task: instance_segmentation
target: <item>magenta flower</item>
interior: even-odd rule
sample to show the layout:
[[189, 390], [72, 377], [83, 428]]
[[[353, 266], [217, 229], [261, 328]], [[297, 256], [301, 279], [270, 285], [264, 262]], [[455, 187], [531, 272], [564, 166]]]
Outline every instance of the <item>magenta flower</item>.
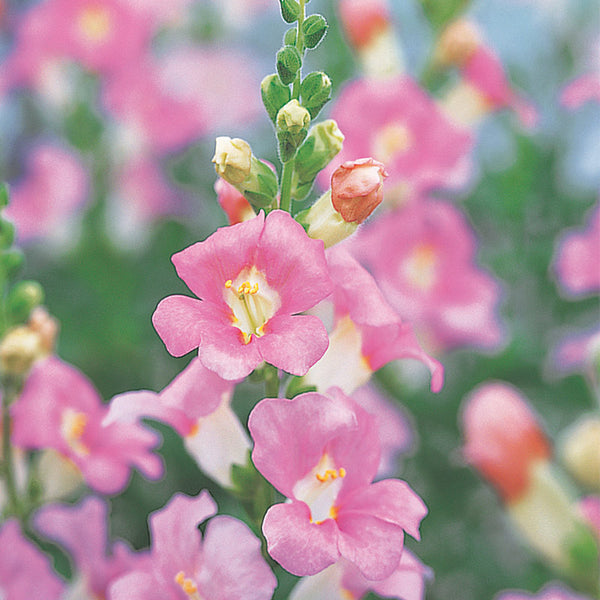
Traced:
[[[444, 378], [442, 365], [427, 354], [421, 347], [413, 332], [411, 325], [402, 321], [399, 316], [383, 297], [374, 279], [345, 251], [337, 247], [328, 250], [326, 255], [330, 275], [335, 287], [331, 298], [334, 308], [334, 323], [329, 334], [330, 340], [326, 353], [309, 371], [304, 379], [306, 383], [317, 386], [318, 391], [325, 392], [330, 386], [338, 386], [346, 393], [350, 394], [357, 388], [367, 383], [373, 373], [391, 361], [399, 359], [415, 359], [421, 361], [431, 372], [431, 389], [436, 392], [442, 388]], [[324, 307], [318, 306], [317, 312]]]
[[224, 487], [231, 487], [231, 465], [236, 464], [244, 466], [248, 463], [248, 455], [251, 445], [247, 434], [230, 405], [235, 383], [223, 379], [202, 365], [196, 357], [160, 394], [148, 391], [135, 394], [124, 394], [113, 399], [103, 424], [117, 422], [134, 423], [142, 417], [148, 417], [170, 424], [183, 439], [185, 447], [203, 471]]
[[496, 348], [503, 342], [503, 332], [495, 309], [501, 296], [499, 286], [493, 278], [475, 264], [476, 243], [474, 235], [468, 223], [459, 210], [449, 203], [435, 200], [427, 200], [386, 215], [365, 227], [357, 239], [357, 251], [371, 270], [384, 295], [401, 317], [411, 323], [426, 342], [426, 346], [438, 350], [470, 345], [486, 348]]
[[58, 239], [67, 237], [77, 219], [77, 213], [87, 199], [88, 191], [88, 176], [80, 159], [74, 152], [53, 144], [41, 144], [34, 148], [28, 157], [25, 177], [14, 184], [11, 195], [11, 201], [6, 210], [6, 216], [15, 222], [19, 238], [23, 241], [41, 237]]
[[197, 347], [202, 363], [225, 379], [242, 379], [264, 361], [295, 375], [303, 375], [324, 353], [328, 344], [327, 331], [317, 316], [295, 314], [311, 308], [332, 291], [322, 241], [309, 239], [303, 228], [286, 212], [274, 211], [265, 218], [263, 213], [246, 222], [220, 229], [203, 242], [199, 242], [172, 257], [179, 275], [201, 300], [179, 295], [167, 297], [160, 302], [153, 316], [154, 326], [171, 354], [181, 356]]
[[600, 203], [593, 209], [585, 228], [572, 231], [563, 236], [559, 243], [554, 260], [553, 266], [562, 287], [568, 296], [577, 298], [588, 294], [600, 292], [600, 270], [598, 266], [598, 258], [600, 254]]
[[562, 105], [569, 109], [577, 109], [589, 101], [594, 101], [600, 104], [600, 80], [597, 73], [588, 73], [578, 77], [569, 83], [561, 92], [560, 100]]
[[420, 522], [427, 512], [425, 505], [404, 481], [392, 479], [372, 483], [378, 467], [380, 456], [377, 427], [374, 419], [337, 388], [332, 388], [327, 396], [316, 393], [301, 394], [292, 400], [266, 399], [258, 403], [249, 416], [249, 426], [255, 445], [252, 456], [255, 466], [273, 486], [288, 498], [288, 502], [272, 506], [265, 515], [263, 529], [270, 555], [294, 575], [313, 575], [338, 561], [342, 557], [354, 564], [367, 579], [380, 580], [390, 576], [400, 563], [403, 546], [404, 531], [418, 539]]
[[361, 157], [370, 156], [384, 164], [389, 175], [386, 181], [386, 198], [397, 200], [407, 197], [414, 198], [427, 189], [450, 186], [453, 179], [464, 174], [464, 163], [468, 159], [472, 143], [471, 134], [448, 121], [432, 99], [407, 75], [385, 79], [360, 79], [352, 82], [343, 89], [332, 109], [332, 115], [345, 137], [343, 149], [320, 177], [322, 186], [328, 185], [332, 172], [343, 162]]
[[4, 600], [31, 600], [35, 598], [42, 598], [46, 600], [59, 600], [62, 596], [65, 587], [63, 582], [52, 569], [49, 558], [42, 553], [33, 543], [23, 536], [17, 521], [11, 519], [0, 525], [0, 571], [0, 597]]
[[61, 545], [71, 557], [75, 568], [75, 581], [70, 586], [72, 595], [76, 589], [82, 598], [106, 598], [109, 585], [121, 575], [144, 564], [147, 558], [147, 553], [134, 553], [126, 543], [119, 541], [109, 545], [108, 538], [108, 507], [106, 502], [90, 495], [77, 505], [47, 505], [37, 512], [34, 519], [35, 528], [45, 536]]
[[71, 461], [81, 472], [88, 485], [103, 494], [116, 494], [126, 486], [133, 465], [148, 477], [155, 479], [162, 475], [161, 459], [150, 451], [158, 444], [158, 435], [137, 425], [113, 423], [103, 427], [102, 422], [109, 409], [103, 405], [100, 396], [86, 377], [74, 367], [52, 356], [35, 365], [27, 379], [21, 395], [12, 407], [13, 425], [13, 443], [18, 447], [30, 449], [41, 449], [52, 448]]
[[150, 516], [151, 549], [148, 564], [142, 569], [137, 569], [119, 579], [110, 587], [109, 596], [110, 600], [173, 600], [206, 598], [212, 600], [227, 600], [233, 598], [241, 600], [269, 600], [278, 582], [261, 555], [260, 542], [245, 524], [229, 516], [216, 516], [209, 522], [203, 537], [197, 526], [216, 513], [217, 507], [208, 492], [204, 491], [196, 498], [177, 493], [164, 508]]

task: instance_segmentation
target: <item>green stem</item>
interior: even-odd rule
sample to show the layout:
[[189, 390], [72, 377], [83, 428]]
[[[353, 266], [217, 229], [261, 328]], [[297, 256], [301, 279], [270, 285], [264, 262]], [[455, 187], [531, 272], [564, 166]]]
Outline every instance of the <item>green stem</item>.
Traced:
[[291, 209], [291, 191], [294, 167], [294, 159], [284, 163], [281, 181], [280, 206], [281, 209], [289, 213]]
[[3, 385], [2, 404], [2, 473], [5, 483], [6, 491], [8, 499], [7, 514], [21, 516], [21, 511], [13, 469], [12, 447], [10, 441], [10, 435], [11, 425], [9, 408], [13, 401], [16, 400], [18, 393], [18, 387], [14, 382], [5, 380]]
[[[297, 23], [296, 48], [302, 57], [304, 54], [303, 23], [305, 19], [305, 0], [299, 0], [301, 11]], [[292, 99], [299, 99], [300, 95], [301, 73], [301, 68], [297, 74], [292, 86]]]
[[265, 387], [266, 397], [271, 398], [277, 398], [279, 394], [280, 381], [277, 369], [274, 367], [270, 367], [265, 373]]

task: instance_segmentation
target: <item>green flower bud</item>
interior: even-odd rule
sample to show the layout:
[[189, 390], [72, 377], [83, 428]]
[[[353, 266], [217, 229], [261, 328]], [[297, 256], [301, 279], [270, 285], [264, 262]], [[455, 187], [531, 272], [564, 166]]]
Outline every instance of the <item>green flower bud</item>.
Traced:
[[291, 94], [288, 86], [282, 84], [280, 79], [276, 73], [265, 77], [261, 83], [261, 94], [264, 105], [271, 120], [275, 123], [277, 114], [282, 107], [290, 100]]
[[293, 82], [302, 65], [302, 58], [295, 46], [286, 45], [277, 52], [276, 58], [277, 72], [283, 84], [288, 85]]
[[328, 26], [327, 22], [323, 16], [319, 14], [312, 14], [302, 23], [302, 28], [304, 39], [304, 43], [306, 47], [311, 49], [316, 47], [322, 40], [327, 30]]
[[296, 153], [297, 148], [302, 144], [307, 135], [310, 122], [310, 114], [295, 98], [281, 108], [276, 118], [277, 135], [279, 146], [280, 157], [283, 162], [287, 162], [293, 158]]
[[23, 323], [28, 319], [33, 309], [43, 303], [44, 299], [44, 292], [42, 287], [37, 281], [20, 281], [10, 291], [7, 298], [7, 308], [10, 321], [12, 324]]
[[299, 3], [295, 0], [280, 0], [280, 5], [281, 13], [284, 20], [288, 23], [292, 23], [298, 20], [300, 16], [301, 10]]
[[5, 278], [2, 276], [13, 276], [22, 267], [24, 260], [24, 255], [19, 249], [13, 249], [0, 254], [0, 278]]
[[301, 84], [300, 91], [303, 106], [309, 111], [312, 120], [315, 118], [323, 107], [331, 98], [332, 83], [329, 77], [323, 72], [313, 72], [305, 77]]
[[284, 45], [292, 45], [292, 46], [296, 44], [297, 31], [298, 30], [294, 27], [287, 30], [284, 36]]
[[317, 175], [341, 150], [344, 138], [335, 121], [330, 119], [317, 124], [310, 129], [308, 136], [298, 151], [296, 157], [293, 183], [292, 188], [292, 196], [297, 200], [301, 200], [307, 196]]
[[7, 206], [9, 202], [9, 188], [8, 184], [4, 183], [0, 183], [0, 208], [3, 208]]
[[0, 217], [0, 249], [6, 249], [10, 248], [14, 240], [15, 232], [15, 228], [13, 224], [9, 221], [5, 220]]

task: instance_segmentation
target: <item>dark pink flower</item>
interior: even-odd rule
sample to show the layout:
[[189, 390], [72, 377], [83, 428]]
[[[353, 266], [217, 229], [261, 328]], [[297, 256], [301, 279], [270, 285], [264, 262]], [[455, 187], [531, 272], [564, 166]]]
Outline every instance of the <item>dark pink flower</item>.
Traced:
[[342, 557], [354, 564], [367, 579], [378, 580], [389, 577], [398, 566], [402, 555], [404, 531], [418, 539], [420, 522], [427, 512], [425, 505], [404, 481], [392, 479], [372, 483], [377, 471], [380, 455], [377, 427], [372, 417], [336, 388], [332, 388], [327, 396], [316, 393], [301, 394], [292, 400], [266, 399], [258, 403], [249, 416], [249, 428], [255, 443], [252, 458], [257, 468], [274, 487], [288, 498], [288, 502], [272, 506], [265, 515], [263, 529], [270, 555], [294, 575], [313, 575], [338, 561]]
[[220, 229], [203, 242], [199, 242], [177, 254], [172, 259], [179, 275], [201, 300], [185, 296], [170, 296], [160, 302], [153, 316], [153, 323], [171, 355], [181, 356], [196, 348], [203, 364], [227, 380], [243, 378], [264, 361], [293, 374], [302, 375], [325, 353], [328, 342], [326, 329], [317, 317], [297, 314], [311, 308], [331, 292], [331, 288], [322, 241], [309, 239], [303, 228], [284, 211], [273, 211], [265, 218], [262, 212], [249, 221]]
[[148, 477], [156, 479], [162, 475], [162, 461], [150, 451], [158, 444], [158, 436], [136, 424], [113, 423], [103, 427], [102, 422], [109, 409], [103, 405], [101, 397], [86, 377], [74, 367], [52, 356], [35, 365], [27, 379], [21, 395], [12, 407], [13, 423], [13, 443], [18, 447], [30, 449], [41, 449], [52, 448], [67, 458], [80, 470], [89, 486], [104, 494], [114, 494], [122, 490], [128, 482], [132, 465], [136, 467]]
[[204, 535], [198, 529], [199, 524], [215, 514], [217, 510], [216, 504], [208, 492], [203, 491], [196, 498], [177, 493], [165, 507], [150, 516], [151, 549], [148, 564], [125, 575], [114, 583], [109, 590], [110, 600], [173, 600], [205, 598], [212, 600], [227, 600], [233, 598], [241, 600], [270, 600], [277, 583], [276, 579], [261, 554], [261, 543], [245, 524], [230, 516], [217, 516], [211, 519], [206, 527]]

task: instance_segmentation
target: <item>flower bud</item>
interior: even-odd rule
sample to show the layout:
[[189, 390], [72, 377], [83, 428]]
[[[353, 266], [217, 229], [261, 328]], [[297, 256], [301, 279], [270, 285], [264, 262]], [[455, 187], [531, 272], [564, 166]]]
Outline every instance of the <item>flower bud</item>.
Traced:
[[434, 53], [434, 60], [439, 64], [444, 66], [451, 65], [462, 66], [476, 51], [481, 43], [481, 37], [477, 28], [474, 23], [466, 19], [457, 19], [451, 23], [445, 28], [440, 37]]
[[331, 98], [332, 83], [329, 77], [324, 72], [313, 72], [305, 77], [301, 84], [300, 90], [300, 94], [302, 101], [302, 105], [309, 111], [311, 119], [315, 118], [323, 107]]
[[288, 86], [281, 83], [280, 79], [276, 73], [265, 77], [261, 83], [261, 94], [264, 105], [271, 120], [275, 123], [278, 112], [284, 105], [290, 101], [291, 94]]
[[216, 171], [218, 175], [233, 185], [241, 184], [249, 175], [251, 167], [251, 148], [247, 142], [239, 138], [231, 138], [224, 136], [216, 137], [216, 145], [215, 154], [212, 160], [215, 165]]
[[289, 45], [294, 46], [296, 43], [297, 34], [297, 30], [296, 27], [291, 27], [293, 28], [288, 29], [285, 34], [284, 37], [284, 45]]
[[282, 17], [287, 23], [292, 23], [298, 20], [301, 11], [299, 3], [295, 0], [279, 0]]
[[41, 306], [37, 306], [30, 314], [28, 322], [28, 327], [39, 335], [43, 349], [49, 354], [54, 353], [59, 330], [59, 324], [57, 320], [49, 314], [47, 310]]
[[8, 330], [6, 334], [0, 343], [0, 371], [4, 374], [15, 376], [25, 376], [29, 371], [35, 361], [47, 355], [40, 337], [38, 333], [25, 325], [21, 325]]
[[304, 44], [307, 48], [312, 49], [318, 45], [324, 37], [328, 27], [327, 22], [323, 16], [319, 14], [312, 14], [302, 23], [302, 28], [304, 39]]
[[33, 309], [41, 304], [44, 299], [44, 294], [43, 289], [39, 283], [35, 281], [21, 281], [14, 286], [10, 291], [7, 298], [7, 308], [9, 319], [11, 324], [23, 323], [28, 319]]
[[310, 115], [307, 109], [300, 105], [295, 98], [282, 107], [277, 115], [276, 124], [280, 155], [282, 162], [287, 162], [294, 157], [297, 149], [302, 143], [307, 135], [310, 122]]
[[348, 161], [344, 163], [333, 173], [331, 181], [332, 204], [346, 222], [362, 223], [375, 209], [383, 201], [383, 179], [387, 176], [383, 164], [371, 158], [366, 158], [353, 161]]
[[276, 59], [276, 63], [277, 71], [282, 83], [285, 85], [291, 84], [295, 78], [302, 65], [302, 58], [295, 46], [286, 45], [277, 52]]
[[230, 225], [239, 223], [254, 217], [255, 213], [247, 199], [233, 186], [224, 180], [220, 178], [216, 182], [214, 187], [217, 194], [217, 199], [221, 207], [227, 215]]
[[564, 463], [572, 475], [581, 483], [589, 488], [600, 491], [600, 418], [587, 418], [570, 428], [565, 434], [560, 453]]
[[0, 248], [5, 249], [10, 248], [13, 243], [15, 235], [15, 227], [11, 222], [4, 219], [0, 217]]

